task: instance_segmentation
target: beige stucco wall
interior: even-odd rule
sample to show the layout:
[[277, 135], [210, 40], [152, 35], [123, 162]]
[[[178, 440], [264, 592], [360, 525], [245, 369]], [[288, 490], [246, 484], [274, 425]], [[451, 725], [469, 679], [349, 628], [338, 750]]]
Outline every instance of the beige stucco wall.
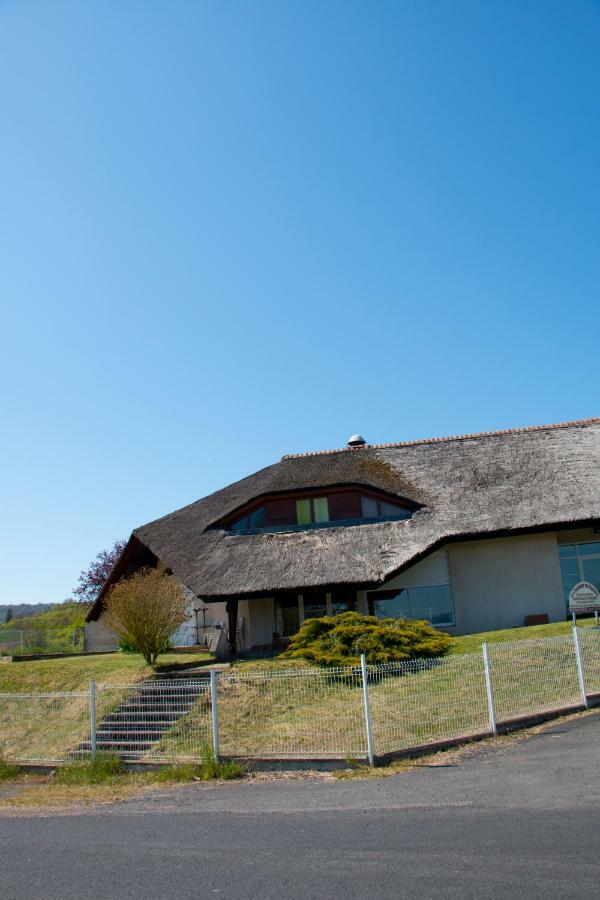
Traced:
[[102, 616], [99, 620], [86, 623], [85, 628], [85, 647], [86, 651], [91, 652], [110, 650], [116, 650], [118, 646], [118, 639], [114, 632], [107, 629], [102, 622]]
[[449, 572], [448, 553], [446, 547], [434, 552], [406, 570], [388, 581], [380, 589], [385, 590], [442, 585], [448, 583], [450, 578]]
[[558, 555], [556, 535], [551, 533], [469, 541], [445, 545], [448, 556], [457, 627], [448, 630], [458, 634], [521, 626], [526, 615], [547, 613], [550, 621], [563, 621], [566, 614]]

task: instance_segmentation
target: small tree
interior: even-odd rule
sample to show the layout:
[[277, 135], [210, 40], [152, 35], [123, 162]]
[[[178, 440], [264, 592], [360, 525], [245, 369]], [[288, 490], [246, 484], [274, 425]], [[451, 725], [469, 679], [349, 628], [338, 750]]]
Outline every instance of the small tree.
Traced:
[[78, 583], [73, 592], [78, 601], [91, 603], [96, 600], [100, 590], [103, 586], [117, 560], [125, 547], [125, 541], [117, 540], [109, 551], [105, 549], [99, 552], [96, 557], [90, 564], [87, 569], [82, 571], [79, 576]]
[[139, 649], [148, 665], [154, 665], [159, 654], [168, 647], [171, 636], [188, 618], [188, 603], [181, 586], [173, 576], [163, 575], [155, 569], [143, 568], [115, 585], [109, 593], [106, 606], [105, 619], [107, 626], [116, 632], [124, 642]]
[[13, 618], [13, 612], [11, 607], [9, 606], [6, 611], [5, 618], [5, 623], [9, 623]]

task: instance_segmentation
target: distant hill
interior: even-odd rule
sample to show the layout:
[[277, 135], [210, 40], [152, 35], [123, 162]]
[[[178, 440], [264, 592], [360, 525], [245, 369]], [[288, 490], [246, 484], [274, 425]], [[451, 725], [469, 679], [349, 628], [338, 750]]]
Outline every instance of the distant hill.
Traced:
[[[16, 620], [13, 627], [39, 630], [54, 629], [65, 629], [82, 628], [85, 623], [85, 617], [91, 605], [68, 600], [63, 603], [47, 605], [41, 612], [28, 615], [22, 615], [18, 617], [18, 625]], [[12, 621], [8, 627], [13, 626]]]
[[32, 616], [46, 611], [54, 606], [56, 604], [48, 603], [41, 603], [37, 604], [0, 604], [0, 623], [4, 622], [6, 617], [6, 613], [9, 607], [12, 610], [13, 618], [17, 618], [25, 616]]
[[[40, 653], [61, 653], [84, 650], [83, 631], [85, 623], [85, 617], [89, 609], [89, 605], [68, 600], [61, 604], [17, 605], [14, 609], [14, 615], [9, 623], [0, 623], [0, 652]], [[40, 612], [31, 612], [41, 608]]]

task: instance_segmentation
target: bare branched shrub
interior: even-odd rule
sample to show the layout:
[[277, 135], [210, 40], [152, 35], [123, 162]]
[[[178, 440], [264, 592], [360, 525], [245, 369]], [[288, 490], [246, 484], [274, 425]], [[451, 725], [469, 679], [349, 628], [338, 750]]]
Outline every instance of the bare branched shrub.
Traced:
[[143, 568], [115, 585], [110, 592], [106, 605], [105, 618], [107, 626], [116, 632], [124, 642], [137, 647], [149, 665], [154, 665], [159, 654], [168, 647], [171, 636], [188, 618], [188, 603], [181, 586], [173, 576], [162, 575], [157, 569]]

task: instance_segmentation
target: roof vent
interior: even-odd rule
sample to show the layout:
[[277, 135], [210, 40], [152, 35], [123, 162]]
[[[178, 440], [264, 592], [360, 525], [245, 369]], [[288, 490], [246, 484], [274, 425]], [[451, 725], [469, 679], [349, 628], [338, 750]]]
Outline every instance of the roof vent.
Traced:
[[360, 447], [366, 445], [366, 441], [362, 435], [358, 434], [354, 434], [349, 438], [347, 443], [349, 447]]

